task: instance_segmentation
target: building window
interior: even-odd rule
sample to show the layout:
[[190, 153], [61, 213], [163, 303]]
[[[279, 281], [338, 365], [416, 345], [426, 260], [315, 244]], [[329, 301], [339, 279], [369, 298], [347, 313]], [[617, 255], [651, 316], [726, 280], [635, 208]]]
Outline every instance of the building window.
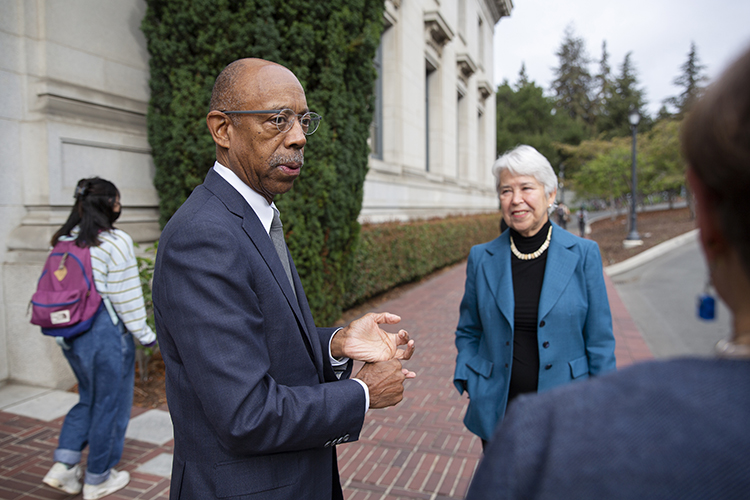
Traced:
[[479, 65], [484, 69], [484, 55], [485, 41], [483, 21], [481, 17], [479, 17], [478, 22], [478, 28], [477, 32], [478, 36], [478, 51]]
[[477, 115], [477, 153], [476, 157], [477, 161], [476, 177], [474, 181], [482, 182], [486, 177], [486, 173], [490, 170], [486, 162], [487, 160], [485, 156], [487, 142], [485, 121], [483, 112], [480, 108]]
[[466, 40], [466, 11], [467, 7], [466, 4], [466, 0], [459, 0], [458, 5], [458, 10], [459, 20], [458, 25], [459, 31], [459, 35], [463, 37], [464, 41]]
[[430, 172], [431, 154], [433, 146], [430, 142], [434, 139], [431, 134], [434, 130], [434, 118], [431, 113], [431, 99], [438, 99], [436, 88], [438, 72], [434, 66], [426, 61], [425, 96], [425, 167], [426, 171]]
[[467, 114], [468, 98], [459, 90], [457, 94], [456, 133], [456, 177], [459, 179], [466, 179], [468, 175], [467, 163], [468, 159], [468, 131]]
[[377, 73], [377, 77], [374, 90], [375, 94], [373, 119], [370, 128], [370, 141], [371, 157], [381, 160], [383, 159], [383, 88], [382, 65], [382, 41], [378, 48], [373, 63]]

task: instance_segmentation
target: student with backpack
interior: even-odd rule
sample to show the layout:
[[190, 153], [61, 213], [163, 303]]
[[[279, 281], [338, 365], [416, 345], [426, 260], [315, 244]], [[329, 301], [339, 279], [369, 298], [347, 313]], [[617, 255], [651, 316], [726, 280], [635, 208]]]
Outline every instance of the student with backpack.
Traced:
[[[86, 317], [88, 313], [77, 314], [74, 308], [53, 311], [46, 315], [54, 318], [48, 328], [43, 327], [44, 334], [55, 335], [78, 381], [79, 402], [66, 414], [54, 455], [55, 463], [43, 479], [44, 484], [70, 494], [76, 494], [83, 490], [83, 500], [99, 499], [125, 487], [130, 479], [128, 472], [114, 469], [121, 457], [133, 399], [135, 346], [132, 337], [136, 336], [142, 345], [151, 346], [156, 343], [156, 336], [146, 322], [146, 313], [132, 240], [128, 234], [112, 226], [121, 211], [119, 192], [112, 182], [95, 177], [79, 180], [75, 192], [75, 204], [65, 224], [56, 232], [51, 241], [53, 249], [48, 259], [57, 259], [52, 266], [59, 282], [69, 273], [79, 273], [79, 261], [90, 265], [95, 288], [91, 294], [83, 292], [84, 299], [90, 300], [93, 293], [101, 296], [101, 304], [96, 308], [90, 328], [70, 335], [69, 323]], [[35, 317], [43, 305], [42, 297], [51, 297], [50, 292], [41, 290], [49, 266], [45, 266], [37, 292], [32, 300]], [[89, 448], [84, 484], [80, 482], [84, 473], [80, 465], [81, 453], [87, 444]], [[90, 262], [80, 258], [87, 248]], [[69, 242], [74, 242], [78, 249], [72, 248]]]

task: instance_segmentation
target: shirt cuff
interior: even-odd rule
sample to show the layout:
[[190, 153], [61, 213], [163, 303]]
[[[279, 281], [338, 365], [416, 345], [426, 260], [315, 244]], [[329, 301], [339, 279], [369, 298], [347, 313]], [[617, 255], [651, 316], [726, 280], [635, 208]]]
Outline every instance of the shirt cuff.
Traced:
[[357, 382], [363, 387], [365, 394], [365, 415], [369, 409], [369, 390], [367, 386], [362, 380], [355, 378], [351, 379]]
[[344, 365], [348, 363], [349, 359], [348, 357], [334, 358], [331, 353], [331, 345], [333, 337], [340, 331], [344, 328], [338, 328], [331, 336], [329, 340], [329, 356], [330, 362], [333, 367]]
[[[329, 357], [331, 364], [334, 368], [347, 364], [349, 361], [349, 357], [343, 357], [338, 359], [333, 357], [331, 353], [331, 343], [334, 336], [335, 335], [344, 328], [338, 328], [331, 336], [329, 340]], [[359, 383], [362, 387], [364, 391], [365, 397], [365, 414], [369, 411], [369, 390], [367, 386], [363, 381], [359, 379], [353, 378], [353, 380]]]

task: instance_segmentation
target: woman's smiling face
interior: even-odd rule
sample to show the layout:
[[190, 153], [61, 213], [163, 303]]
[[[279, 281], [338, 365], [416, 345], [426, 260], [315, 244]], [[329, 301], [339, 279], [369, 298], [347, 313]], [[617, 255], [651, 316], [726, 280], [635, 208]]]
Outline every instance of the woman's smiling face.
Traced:
[[548, 220], [548, 209], [554, 201], [556, 194], [556, 189], [547, 197], [544, 186], [532, 176], [515, 175], [505, 168], [500, 174], [500, 199], [503, 217], [507, 225], [526, 238], [535, 235]]

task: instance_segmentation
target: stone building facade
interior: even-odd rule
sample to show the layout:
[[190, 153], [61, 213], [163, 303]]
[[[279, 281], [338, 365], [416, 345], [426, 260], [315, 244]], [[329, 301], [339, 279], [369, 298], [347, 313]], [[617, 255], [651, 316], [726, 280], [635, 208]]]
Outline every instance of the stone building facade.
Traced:
[[[149, 71], [145, 37], [139, 29], [146, 7], [142, 0], [0, 0], [0, 157], [0, 383], [11, 381], [53, 388], [67, 388], [76, 382], [56, 343], [29, 323], [27, 308], [53, 233], [64, 222], [72, 205], [72, 195], [77, 179], [97, 175], [111, 180], [120, 188], [124, 211], [117, 225], [145, 245], [159, 238], [158, 197], [152, 183], [154, 168], [146, 131]], [[495, 153], [495, 104], [492, 77], [492, 36], [496, 22], [512, 10], [512, 0], [386, 0], [386, 28], [375, 64], [379, 67], [377, 119], [373, 122], [371, 168], [366, 180], [362, 221], [378, 222], [491, 211], [498, 206], [489, 170]]]

